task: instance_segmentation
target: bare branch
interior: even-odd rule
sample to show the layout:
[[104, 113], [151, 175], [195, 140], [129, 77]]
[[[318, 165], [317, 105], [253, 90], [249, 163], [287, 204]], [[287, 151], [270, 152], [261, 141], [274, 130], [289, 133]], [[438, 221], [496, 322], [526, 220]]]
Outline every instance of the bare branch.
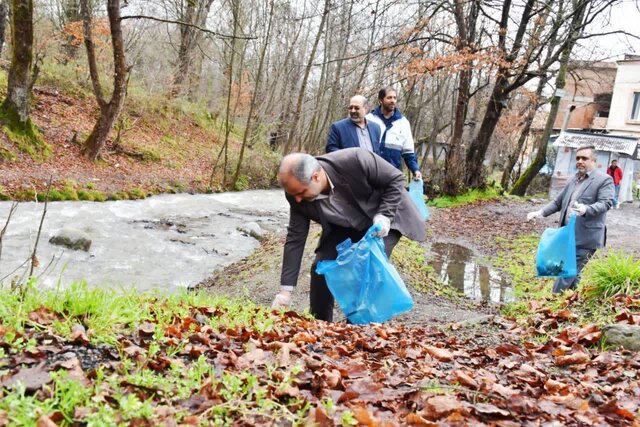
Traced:
[[44, 221], [47, 211], [49, 196], [50, 191], [52, 183], [52, 176], [50, 176], [45, 197], [44, 207], [35, 241], [33, 251], [31, 257], [31, 264], [29, 276], [30, 278], [33, 274], [33, 271], [37, 262], [37, 258], [36, 254], [39, 241]]
[[156, 17], [144, 15], [128, 15], [120, 17], [120, 20], [131, 19], [146, 19], [166, 23], [173, 24], [195, 28], [201, 31], [223, 39], [232, 39], [251, 40], [256, 39], [256, 37], [240, 36], [229, 35], [216, 32], [202, 27], [198, 25], [189, 23], [182, 21], [176, 20], [172, 20]]
[[[366, 52], [359, 53], [357, 54], [339, 58], [335, 58], [325, 61], [313, 64], [313, 66], [320, 66], [341, 61], [356, 59], [362, 57], [375, 53], [396, 48], [420, 41], [439, 41], [443, 43], [449, 44], [453, 43], [453, 39], [447, 39], [436, 36], [431, 36], [427, 37], [418, 37], [414, 38], [404, 41], [392, 44], [379, 47]], [[444, 33], [443, 36], [447, 36]]]
[[17, 202], [12, 202], [8, 215], [6, 222], [4, 226], [0, 232], [0, 261], [1, 259], [3, 238], [10, 222], [11, 218], [13, 214], [17, 208], [18, 205]]

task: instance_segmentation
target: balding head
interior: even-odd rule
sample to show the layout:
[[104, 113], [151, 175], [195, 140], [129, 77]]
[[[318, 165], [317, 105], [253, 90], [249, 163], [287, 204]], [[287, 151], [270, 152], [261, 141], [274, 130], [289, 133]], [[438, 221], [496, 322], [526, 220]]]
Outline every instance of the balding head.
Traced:
[[349, 113], [349, 116], [354, 123], [364, 126], [364, 120], [365, 116], [368, 112], [369, 108], [367, 99], [361, 95], [354, 95], [350, 100], [348, 109]]
[[281, 162], [278, 175], [281, 185], [283, 182], [283, 178], [287, 179], [291, 176], [303, 184], [310, 184], [312, 173], [320, 170], [320, 165], [314, 157], [305, 153], [293, 153], [284, 157]]
[[278, 178], [280, 184], [286, 192], [292, 196], [299, 203], [302, 201], [313, 201], [327, 185], [326, 178], [319, 163], [313, 156], [303, 153], [293, 153], [284, 157], [279, 167]]

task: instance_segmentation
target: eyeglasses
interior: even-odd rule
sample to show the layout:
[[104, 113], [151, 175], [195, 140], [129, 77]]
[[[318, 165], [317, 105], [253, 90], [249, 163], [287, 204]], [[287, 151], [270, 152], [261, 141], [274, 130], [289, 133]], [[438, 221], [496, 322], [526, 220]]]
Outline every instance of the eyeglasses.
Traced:
[[590, 157], [584, 156], [576, 156], [576, 161], [586, 161], [590, 159]]

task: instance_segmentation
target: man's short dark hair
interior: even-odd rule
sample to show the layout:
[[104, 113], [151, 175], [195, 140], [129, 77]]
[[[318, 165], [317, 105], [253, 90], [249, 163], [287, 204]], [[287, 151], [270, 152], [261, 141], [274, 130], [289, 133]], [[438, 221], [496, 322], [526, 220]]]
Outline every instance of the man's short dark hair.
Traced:
[[594, 158], [595, 158], [595, 150], [596, 150], [594, 145], [583, 145], [585, 146], [581, 146], [576, 149], [576, 153], [580, 151], [582, 151], [588, 149], [591, 151], [591, 157]]
[[378, 93], [378, 100], [382, 100], [386, 97], [388, 93], [392, 91], [397, 93], [395, 89], [393, 87], [389, 86], [382, 88]]
[[614, 159], [610, 162], [613, 163], [617, 163], [617, 161], [618, 160]]

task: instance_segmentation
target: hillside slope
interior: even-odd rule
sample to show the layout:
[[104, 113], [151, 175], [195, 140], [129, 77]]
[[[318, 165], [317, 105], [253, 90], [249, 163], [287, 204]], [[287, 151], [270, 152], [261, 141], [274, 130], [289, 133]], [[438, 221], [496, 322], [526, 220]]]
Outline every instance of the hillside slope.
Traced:
[[[94, 193], [96, 199], [108, 198], [137, 198], [151, 193], [192, 191], [197, 192], [222, 190], [222, 167], [225, 156], [220, 156], [215, 173], [211, 174], [221, 149], [223, 140], [222, 123], [213, 119], [203, 107], [185, 101], [130, 96], [120, 120], [111, 134], [101, 159], [95, 163], [86, 159], [81, 151], [83, 141], [89, 135], [98, 115], [98, 108], [93, 98], [84, 93], [74, 94], [65, 93], [56, 86], [35, 86], [31, 117], [52, 151], [44, 160], [28, 154], [19, 148], [4, 127], [0, 132], [0, 194], [4, 198], [33, 199], [36, 191], [42, 195], [51, 176], [53, 188], [57, 189], [56, 198], [74, 199], [79, 192], [81, 197], [88, 192]], [[259, 143], [245, 155], [239, 189], [267, 187], [271, 185], [278, 156]], [[232, 131], [229, 147], [227, 175], [229, 178], [235, 169], [241, 137]]]

